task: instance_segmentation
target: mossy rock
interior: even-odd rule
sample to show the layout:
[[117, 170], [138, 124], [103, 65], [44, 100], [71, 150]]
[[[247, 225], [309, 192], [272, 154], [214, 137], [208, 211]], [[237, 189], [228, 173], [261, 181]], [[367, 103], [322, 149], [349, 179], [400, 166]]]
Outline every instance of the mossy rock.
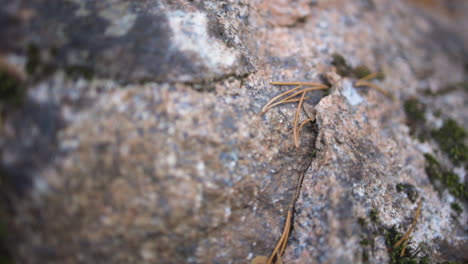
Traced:
[[448, 119], [441, 128], [432, 132], [433, 137], [438, 143], [442, 151], [446, 153], [455, 165], [468, 162], [468, 148], [465, 143], [467, 133], [462, 126], [459, 125], [456, 121], [452, 119]]

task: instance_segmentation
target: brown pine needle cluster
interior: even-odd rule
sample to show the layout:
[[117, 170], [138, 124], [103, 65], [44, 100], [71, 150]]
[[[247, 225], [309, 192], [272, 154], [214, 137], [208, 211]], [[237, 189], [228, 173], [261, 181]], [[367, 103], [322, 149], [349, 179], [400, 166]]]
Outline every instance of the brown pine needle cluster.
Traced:
[[400, 256], [404, 256], [404, 255], [407, 245], [408, 240], [416, 224], [420, 214], [422, 203], [422, 199], [421, 199], [418, 204], [415, 215], [413, 219], [412, 223], [409, 229], [404, 235], [394, 246], [394, 248], [395, 248], [399, 247], [403, 242], [404, 244]]
[[330, 89], [330, 87], [326, 85], [317, 83], [301, 82], [271, 82], [271, 84], [280, 85], [295, 86], [295, 88], [289, 90], [271, 99], [262, 109], [262, 114], [266, 112], [270, 109], [281, 104], [294, 102], [298, 102], [293, 123], [293, 133], [294, 143], [297, 149], [299, 146], [299, 134], [301, 130], [305, 124], [314, 120], [313, 118], [308, 118], [299, 124], [300, 114], [303, 103], [308, 97], [306, 97], [306, 94], [311, 91], [318, 90]]

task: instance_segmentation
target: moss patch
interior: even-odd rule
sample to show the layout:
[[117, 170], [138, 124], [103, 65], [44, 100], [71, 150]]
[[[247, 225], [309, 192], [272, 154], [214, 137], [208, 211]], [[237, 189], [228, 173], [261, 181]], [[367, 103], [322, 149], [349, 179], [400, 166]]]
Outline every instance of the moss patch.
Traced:
[[0, 102], [4, 104], [13, 105], [17, 105], [23, 102], [24, 97], [25, 93], [25, 86], [23, 82], [16, 77], [10, 73], [6, 71], [0, 70]]
[[411, 245], [411, 241], [409, 241], [405, 251], [403, 255], [401, 255], [404, 246], [404, 242], [397, 247], [393, 246], [403, 237], [403, 234], [397, 231], [394, 225], [392, 228], [386, 229], [384, 233], [385, 241], [387, 247], [389, 251], [389, 259], [390, 257], [389, 264], [416, 264], [423, 263], [420, 261], [425, 261], [426, 257], [421, 258], [417, 256], [420, 251], [420, 247], [413, 249]]
[[377, 223], [378, 221], [378, 211], [376, 209], [372, 209], [369, 213], [369, 217], [370, 219], [373, 223]]
[[419, 195], [418, 191], [416, 189], [413, 185], [406, 183], [400, 183], [396, 185], [396, 190], [399, 192], [404, 192], [407, 196], [409, 200], [413, 203], [416, 201]]
[[[364, 78], [365, 77], [372, 73], [372, 71], [366, 65], [362, 65], [362, 64], [355, 67], [351, 67], [347, 62], [345, 58], [340, 54], [336, 53], [335, 53], [333, 54], [332, 55], [332, 65], [334, 65], [338, 74], [343, 77], [354, 77], [358, 79]], [[376, 78], [381, 81], [385, 79], [385, 75], [383, 71], [379, 71], [377, 74]]]
[[416, 249], [412, 246], [410, 240], [408, 243], [404, 254], [401, 257], [401, 253], [404, 246], [403, 244], [397, 247], [393, 246], [403, 237], [402, 233], [398, 232], [395, 226], [387, 227], [378, 219], [378, 213], [376, 209], [369, 210], [368, 216], [371, 224], [369, 226], [364, 218], [358, 218], [358, 223], [361, 225], [364, 235], [359, 243], [362, 248], [362, 257], [364, 263], [368, 263], [369, 257], [369, 252], [374, 250], [374, 245], [375, 237], [382, 236], [385, 238], [385, 242], [389, 255], [389, 264], [419, 264], [430, 263], [426, 253], [426, 249], [423, 242]]
[[92, 78], [94, 74], [91, 68], [87, 67], [88, 66], [76, 65], [72, 65], [65, 67], [65, 71], [66, 75], [70, 78], [76, 79], [77, 78], [82, 77], [88, 80], [92, 79]]
[[[27, 46], [26, 51], [27, 62], [26, 63], [26, 71], [31, 79], [35, 80], [39, 80], [52, 74], [61, 67], [54, 60], [58, 55], [58, 49], [53, 47], [47, 50], [41, 50], [36, 44], [32, 43]], [[92, 68], [84, 65], [75, 65], [73, 64], [62, 67], [67, 77], [74, 79], [80, 78], [81, 77], [90, 80], [94, 75]]]
[[26, 72], [31, 75], [34, 75], [38, 73], [40, 69], [42, 63], [40, 51], [39, 47], [35, 44], [33, 43], [29, 43], [26, 49], [26, 55], [27, 59], [26, 66]]
[[468, 162], [468, 148], [465, 143], [467, 133], [462, 126], [459, 125], [456, 121], [452, 119], [448, 119], [441, 128], [432, 132], [433, 137], [438, 143], [442, 151], [444, 151], [454, 163], [457, 165]]
[[[457, 174], [442, 167], [435, 157], [429, 154], [425, 154], [426, 163], [425, 170], [434, 186], [441, 191], [441, 187], [446, 188], [451, 194], [457, 198], [462, 199], [468, 199], [468, 191], [465, 187], [464, 184], [460, 183], [459, 178]], [[443, 185], [440, 187], [438, 186]]]
[[352, 70], [352, 69], [347, 63], [345, 59], [341, 54], [335, 53], [333, 54], [332, 55], [332, 65], [334, 65], [338, 74], [344, 77], [348, 77], [351, 76]]
[[360, 65], [351, 70], [353, 71], [352, 72], [355, 77], [359, 79], [363, 78], [367, 76], [372, 73], [371, 72], [370, 70], [367, 66], [363, 65]]
[[409, 99], [404, 102], [404, 109], [406, 114], [407, 120], [407, 124], [410, 128], [410, 133], [413, 135], [418, 135], [422, 141], [427, 138], [427, 133], [425, 128], [424, 130], [425, 122], [426, 122], [425, 113], [426, 110], [424, 105], [418, 101], [415, 97]]
[[458, 215], [462, 213], [463, 209], [459, 203], [455, 202], [451, 203], [451, 205], [452, 210], [454, 210], [457, 214]]

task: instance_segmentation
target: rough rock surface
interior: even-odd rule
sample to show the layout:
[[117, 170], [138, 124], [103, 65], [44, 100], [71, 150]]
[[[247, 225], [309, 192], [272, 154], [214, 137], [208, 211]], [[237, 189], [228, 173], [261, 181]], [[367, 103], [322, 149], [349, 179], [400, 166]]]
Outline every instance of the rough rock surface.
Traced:
[[[417, 97], [426, 107], [425, 126], [436, 129], [451, 117], [468, 130], [467, 90], [444, 87], [466, 80], [468, 59], [467, 4], [463, 2], [385, 0], [319, 1], [132, 1], [118, 0], [96, 1], [0, 1], [0, 31], [1, 71], [5, 70], [4, 62], [14, 68], [27, 89], [22, 104], [13, 106], [1, 98], [2, 121], [0, 142], [1, 156], [0, 253], [19, 263], [248, 263], [256, 256], [270, 254], [279, 238], [298, 177], [307, 169], [294, 215], [293, 228], [284, 257], [284, 263], [384, 263], [392, 260], [384, 231], [394, 226], [402, 234], [409, 228], [417, 205], [412, 199], [424, 198], [421, 214], [412, 236], [412, 246], [425, 245], [418, 257], [427, 255], [432, 263], [447, 261], [467, 262], [467, 200], [435, 185], [428, 175], [424, 153], [433, 154], [447, 170], [453, 170], [467, 190], [466, 163], [456, 164], [434, 139], [419, 141], [404, 110], [406, 99]], [[294, 147], [292, 132], [296, 104], [280, 105], [261, 115], [261, 109], [268, 100], [289, 88], [269, 85], [269, 81], [305, 81], [330, 83], [332, 91], [311, 93], [305, 104], [306, 109], [315, 108], [316, 121], [302, 129], [299, 150]], [[386, 79], [377, 83], [396, 97], [391, 101], [376, 90], [354, 87], [354, 78], [338, 76], [331, 60], [334, 53], [341, 53], [351, 66], [366, 65], [371, 69], [385, 71]], [[399, 191], [398, 184], [411, 185], [412, 194]], [[462, 207], [462, 212], [453, 211], [454, 202]]]

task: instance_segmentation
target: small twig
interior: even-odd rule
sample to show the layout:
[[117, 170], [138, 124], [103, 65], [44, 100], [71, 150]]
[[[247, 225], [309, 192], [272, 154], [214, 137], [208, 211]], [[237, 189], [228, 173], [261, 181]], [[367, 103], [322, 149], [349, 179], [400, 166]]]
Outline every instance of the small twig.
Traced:
[[422, 203], [422, 197], [418, 204], [415, 215], [414, 217], [410, 228], [404, 235], [394, 246], [395, 249], [403, 243], [405, 243], [401, 252], [400, 256], [402, 256], [404, 255], [407, 244], [406, 242], [410, 236], [417, 222], [417, 220], [420, 214]]

